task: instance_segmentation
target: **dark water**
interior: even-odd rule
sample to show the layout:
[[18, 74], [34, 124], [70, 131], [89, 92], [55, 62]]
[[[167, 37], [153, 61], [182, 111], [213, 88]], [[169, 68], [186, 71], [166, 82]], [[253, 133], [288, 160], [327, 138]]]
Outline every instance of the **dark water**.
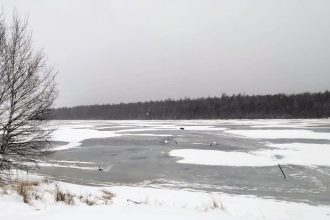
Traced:
[[[67, 162], [56, 162], [54, 167], [41, 167], [40, 173], [53, 178], [75, 183], [93, 185], [132, 185], [175, 188], [187, 188], [206, 191], [218, 191], [236, 194], [243, 194], [274, 198], [284, 200], [317, 204], [330, 204], [330, 167], [323, 166], [313, 167], [293, 165], [283, 165], [282, 167], [289, 179], [284, 179], [277, 165], [266, 167], [246, 167], [212, 166], [176, 163], [179, 158], [170, 157], [168, 153], [175, 149], [215, 149], [223, 151], [239, 151], [244, 152], [266, 148], [265, 143], [307, 143], [330, 144], [330, 140], [290, 139], [276, 139], [266, 140], [242, 138], [232, 136], [220, 131], [208, 130], [187, 130], [173, 129], [167, 130], [163, 128], [161, 130], [129, 132], [133, 134], [168, 134], [173, 135], [167, 144], [163, 143], [165, 137], [155, 136], [145, 136], [127, 135], [116, 137], [93, 139], [84, 140], [79, 148], [58, 151], [47, 160], [52, 161], [77, 161], [92, 162], [90, 164], [68, 163], [86, 169], [81, 169], [66, 167], [59, 167], [55, 165], [68, 165]], [[214, 127], [224, 127], [232, 129], [254, 129], [247, 125], [228, 122], [214, 123]], [[120, 122], [102, 122], [93, 124], [106, 125], [110, 128], [99, 127], [99, 130], [116, 130], [129, 128], [111, 128]], [[307, 129], [319, 132], [329, 132], [329, 126], [309, 123], [314, 125]], [[179, 127], [186, 127], [193, 124], [190, 122], [180, 122]], [[196, 122], [192, 125], [205, 124], [212, 124], [212, 120], [208, 122]], [[281, 128], [275, 127], [271, 129], [301, 129], [299, 128]], [[104, 167], [103, 173], [97, 170], [98, 166]], [[214, 141], [218, 144], [215, 146], [208, 145]], [[169, 125], [178, 122], [165, 122]], [[137, 124], [131, 127], [136, 128]]]

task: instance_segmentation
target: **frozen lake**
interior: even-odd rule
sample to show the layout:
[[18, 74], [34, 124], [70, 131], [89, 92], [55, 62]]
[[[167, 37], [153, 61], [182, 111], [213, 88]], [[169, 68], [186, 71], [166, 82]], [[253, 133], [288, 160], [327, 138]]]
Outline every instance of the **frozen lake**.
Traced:
[[[38, 172], [49, 177], [75, 183], [90, 185], [123, 185], [146, 186], [158, 188], [181, 188], [213, 192], [217, 191], [243, 195], [253, 195], [281, 200], [329, 205], [330, 201], [330, 120], [193, 120], [191, 121], [52, 121], [50, 125], [58, 128], [54, 134], [54, 154], [45, 160]], [[281, 165], [288, 179], [284, 179], [277, 163]], [[98, 172], [98, 165], [104, 168], [103, 172]]]

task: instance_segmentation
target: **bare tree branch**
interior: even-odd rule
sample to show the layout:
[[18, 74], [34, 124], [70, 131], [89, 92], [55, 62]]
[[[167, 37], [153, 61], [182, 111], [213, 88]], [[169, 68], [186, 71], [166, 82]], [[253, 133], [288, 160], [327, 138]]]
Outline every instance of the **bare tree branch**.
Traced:
[[42, 51], [37, 51], [33, 49], [31, 34], [28, 30], [27, 22], [22, 20], [19, 16], [14, 15], [11, 26], [6, 25], [4, 18], [0, 14], [0, 174], [5, 172], [12, 168], [26, 169], [28, 167], [37, 165], [41, 158], [49, 153], [49, 140], [53, 130], [47, 129], [45, 120], [42, 120], [42, 116], [46, 114], [52, 106], [57, 94], [55, 80], [55, 74], [53, 69], [47, 65], [45, 57]]

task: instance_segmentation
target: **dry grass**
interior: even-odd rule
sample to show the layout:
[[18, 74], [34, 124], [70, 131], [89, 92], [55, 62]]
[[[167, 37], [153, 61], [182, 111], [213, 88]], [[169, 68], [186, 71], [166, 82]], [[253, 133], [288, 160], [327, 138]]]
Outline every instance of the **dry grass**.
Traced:
[[14, 188], [18, 194], [22, 196], [23, 198], [23, 202], [29, 204], [31, 204], [32, 200], [39, 200], [40, 198], [40, 197], [37, 192], [37, 187], [40, 183], [37, 181], [31, 181], [29, 182], [19, 182], [15, 184], [14, 183]]
[[66, 192], [61, 191], [56, 183], [55, 188], [55, 201], [58, 202], [63, 202], [70, 205], [74, 205], [75, 204], [74, 202], [74, 198], [77, 197], [73, 194]]
[[106, 190], [102, 190], [103, 195], [102, 195], [101, 199], [103, 200], [106, 205], [111, 204], [112, 202], [112, 200], [114, 197], [116, 195], [111, 192]]
[[59, 185], [55, 184], [47, 180], [33, 181], [26, 181], [18, 182], [13, 184], [1, 185], [0, 188], [0, 194], [10, 194], [14, 192], [22, 196], [23, 202], [28, 204], [33, 205], [35, 200], [44, 200], [46, 197], [51, 199], [53, 197], [55, 202], [62, 202], [69, 205], [75, 205], [76, 202], [80, 203], [79, 202], [87, 204], [88, 206], [97, 205], [101, 204], [106, 205], [112, 204], [112, 200], [115, 195], [111, 192], [106, 190], [101, 190], [101, 194], [95, 195], [90, 194], [84, 195], [76, 195], [67, 191], [64, 191], [60, 189]]
[[221, 209], [222, 211], [226, 211], [226, 209], [222, 203], [220, 202], [222, 201], [216, 201], [216, 200], [213, 196], [212, 199], [212, 208], [215, 209]]
[[79, 196], [79, 200], [83, 203], [87, 204], [88, 206], [92, 206], [96, 204], [96, 200], [95, 198], [93, 199], [91, 194], [89, 194], [85, 197], [81, 195]]
[[96, 204], [95, 200], [94, 200], [89, 196], [87, 196], [87, 198], [83, 200], [85, 204], [86, 203], [88, 206], [92, 206]]

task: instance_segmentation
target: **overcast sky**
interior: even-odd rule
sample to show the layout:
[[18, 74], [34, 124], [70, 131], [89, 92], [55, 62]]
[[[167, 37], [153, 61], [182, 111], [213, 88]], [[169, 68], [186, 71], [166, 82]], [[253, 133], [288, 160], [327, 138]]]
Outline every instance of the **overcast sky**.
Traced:
[[57, 78], [59, 94], [56, 106], [69, 106], [89, 104], [113, 103], [187, 97], [215, 96], [225, 92], [230, 94], [235, 93], [260, 94], [281, 92], [290, 93], [305, 91], [322, 91], [330, 88], [330, 0], [135, 0], [0, 0], [0, 4], [8, 17], [15, 6], [21, 15], [29, 15], [29, 21], [36, 47], [42, 47], [47, 55], [49, 63], [54, 65], [59, 74]]

